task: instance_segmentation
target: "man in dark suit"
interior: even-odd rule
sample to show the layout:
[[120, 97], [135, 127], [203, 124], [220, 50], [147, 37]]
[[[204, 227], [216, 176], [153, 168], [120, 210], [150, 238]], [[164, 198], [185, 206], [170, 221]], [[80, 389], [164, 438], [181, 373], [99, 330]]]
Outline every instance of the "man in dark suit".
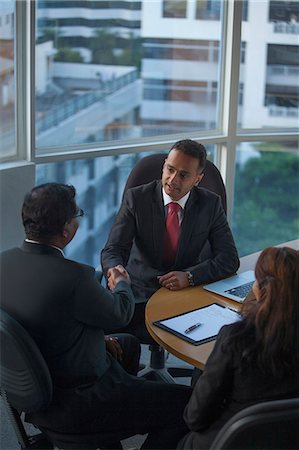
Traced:
[[174, 448], [178, 435], [182, 436], [186, 430], [181, 416], [190, 394], [189, 387], [148, 381], [134, 376], [137, 372], [139, 363], [139, 342], [134, 336], [122, 335], [116, 339], [112, 336], [104, 337], [104, 327], [119, 328], [124, 326], [131, 320], [134, 309], [134, 301], [128, 273], [121, 267], [110, 268], [110, 292], [102, 287], [96, 280], [93, 268], [64, 258], [63, 248], [74, 238], [79, 225], [79, 219], [84, 213], [76, 205], [74, 188], [63, 184], [49, 183], [34, 188], [26, 195], [22, 210], [23, 222], [27, 238], [21, 247], [1, 253], [1, 307], [25, 327], [36, 342], [42, 353], [49, 368], [54, 386], [54, 393], [51, 405], [44, 411], [27, 415], [27, 420], [41, 427], [64, 433], [103, 433], [111, 443], [111, 448], [121, 448], [119, 441], [132, 435], [149, 433], [143, 448]]
[[[132, 289], [137, 303], [134, 316], [127, 330], [144, 340], [147, 333], [144, 326], [140, 330], [140, 322], [144, 323], [144, 314], [145, 304], [151, 295], [162, 286], [171, 290], [178, 290], [187, 287], [217, 280], [235, 272], [239, 266], [239, 259], [232, 235], [219, 196], [198, 186], [203, 177], [206, 159], [206, 151], [203, 145], [188, 139], [174, 143], [163, 165], [162, 180], [157, 180], [128, 190], [125, 195], [121, 207], [111, 231], [106, 245], [101, 254], [102, 267], [109, 281], [111, 267], [118, 265], [126, 268], [132, 280]], [[172, 260], [168, 258], [166, 242], [169, 204], [179, 204], [178, 218], [179, 228], [179, 236], [175, 256]], [[208, 241], [211, 247], [210, 256], [206, 259], [202, 258], [202, 250]]]

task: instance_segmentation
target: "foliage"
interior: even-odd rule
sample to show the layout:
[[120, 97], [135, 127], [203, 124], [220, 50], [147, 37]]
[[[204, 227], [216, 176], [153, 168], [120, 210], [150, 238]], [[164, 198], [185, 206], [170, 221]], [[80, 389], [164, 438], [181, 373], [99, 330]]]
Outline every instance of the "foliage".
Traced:
[[65, 47], [60, 49], [59, 49], [55, 55], [54, 60], [58, 62], [68, 62], [79, 63], [84, 62], [82, 57], [79, 51], [72, 50], [71, 48]]
[[237, 168], [235, 186], [235, 207], [233, 223], [234, 234], [239, 252], [241, 256], [260, 250], [268, 246], [297, 238], [299, 234], [299, 159], [298, 154], [287, 152], [281, 152], [281, 146], [279, 152], [271, 145], [271, 151], [261, 151], [259, 156], [248, 159], [244, 166]]
[[134, 66], [140, 69], [141, 65], [141, 39], [133, 36], [133, 35], [127, 38], [120, 37], [119, 34], [110, 32], [105, 30], [98, 30], [95, 35], [90, 39], [90, 48], [92, 51], [92, 63], [96, 64], [119, 65], [123, 65]]

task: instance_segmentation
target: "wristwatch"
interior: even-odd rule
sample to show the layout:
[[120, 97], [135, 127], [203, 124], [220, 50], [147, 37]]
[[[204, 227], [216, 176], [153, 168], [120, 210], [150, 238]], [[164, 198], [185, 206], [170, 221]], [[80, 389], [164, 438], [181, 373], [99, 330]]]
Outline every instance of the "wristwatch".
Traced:
[[189, 271], [186, 272], [188, 277], [189, 286], [194, 286], [195, 284], [194, 282], [192, 273]]

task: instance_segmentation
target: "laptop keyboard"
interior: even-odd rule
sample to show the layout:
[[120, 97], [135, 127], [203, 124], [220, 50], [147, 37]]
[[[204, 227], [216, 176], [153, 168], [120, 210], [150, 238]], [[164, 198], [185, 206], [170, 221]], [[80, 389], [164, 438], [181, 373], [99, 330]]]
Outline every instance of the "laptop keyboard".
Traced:
[[250, 291], [254, 282], [255, 281], [252, 281], [245, 284], [239, 286], [235, 288], [234, 288], [224, 291], [230, 294], [234, 295], [241, 298], [245, 298], [246, 296]]

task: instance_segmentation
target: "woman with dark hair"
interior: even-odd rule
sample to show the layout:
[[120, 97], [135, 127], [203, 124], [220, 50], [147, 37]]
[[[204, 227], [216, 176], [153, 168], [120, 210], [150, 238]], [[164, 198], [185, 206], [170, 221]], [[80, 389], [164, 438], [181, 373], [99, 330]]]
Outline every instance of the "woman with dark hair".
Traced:
[[299, 252], [285, 246], [283, 248], [267, 248], [261, 254], [257, 262], [255, 270], [256, 280], [253, 286], [254, 299], [246, 299], [241, 308], [241, 321], [223, 327], [220, 331], [214, 348], [207, 362], [203, 374], [198, 380], [184, 413], [186, 423], [191, 431], [179, 442], [178, 449], [208, 449], [218, 432], [227, 420], [240, 410], [258, 402], [299, 396], [298, 317], [299, 301], [298, 297], [299, 287]]

